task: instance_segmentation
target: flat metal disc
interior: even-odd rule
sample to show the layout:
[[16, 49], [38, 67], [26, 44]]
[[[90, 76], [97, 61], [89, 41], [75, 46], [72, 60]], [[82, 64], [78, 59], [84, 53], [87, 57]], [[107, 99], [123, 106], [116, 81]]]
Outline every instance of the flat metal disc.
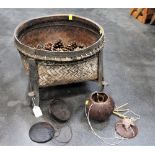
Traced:
[[129, 138], [133, 138], [138, 134], [138, 130], [137, 126], [134, 125], [133, 127], [132, 124], [128, 130], [126, 130], [123, 124], [121, 123], [123, 123], [122, 120], [120, 120], [116, 123], [115, 127], [116, 133], [120, 135], [122, 137], [127, 138], [131, 139]]
[[54, 129], [49, 123], [45, 122], [40, 122], [35, 124], [30, 128], [29, 132], [29, 136], [32, 141], [39, 143], [44, 143], [50, 141], [54, 136], [55, 131]]
[[70, 109], [69, 108], [64, 101], [59, 99], [55, 99], [54, 102], [53, 100], [50, 106], [49, 112], [53, 117], [59, 121], [66, 121], [70, 119], [71, 113]]

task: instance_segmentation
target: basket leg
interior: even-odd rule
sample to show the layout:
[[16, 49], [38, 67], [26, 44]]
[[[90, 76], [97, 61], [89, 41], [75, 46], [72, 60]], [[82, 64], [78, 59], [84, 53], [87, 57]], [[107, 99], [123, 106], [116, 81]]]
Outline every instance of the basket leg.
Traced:
[[99, 54], [98, 58], [99, 56], [98, 61], [98, 68], [99, 66], [98, 71], [98, 79], [99, 91], [103, 91], [104, 87], [103, 82], [104, 81], [103, 74], [103, 48], [99, 53]]
[[39, 101], [40, 103], [39, 96], [39, 84], [38, 82], [39, 78], [38, 73], [38, 69], [36, 61], [33, 59], [29, 59], [29, 84], [28, 88], [29, 86], [29, 91], [28, 95], [30, 98], [32, 102], [33, 99], [33, 104], [37, 106], [39, 106]]
[[31, 100], [32, 102], [32, 100], [29, 95], [29, 92], [31, 92], [29, 79], [28, 82], [26, 92], [26, 98], [27, 104], [25, 105], [31, 106], [32, 104]]

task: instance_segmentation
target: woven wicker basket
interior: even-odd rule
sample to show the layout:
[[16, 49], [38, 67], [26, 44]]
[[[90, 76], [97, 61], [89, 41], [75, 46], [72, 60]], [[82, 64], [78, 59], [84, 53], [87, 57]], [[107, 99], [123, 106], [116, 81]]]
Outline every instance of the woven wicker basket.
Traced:
[[[37, 18], [27, 21], [21, 24], [16, 28], [14, 37], [16, 46], [20, 54], [25, 69], [29, 74], [29, 58], [35, 59], [37, 62], [38, 71], [39, 79], [39, 86], [41, 87], [66, 84], [85, 81], [90, 80], [98, 80], [99, 76], [99, 73], [102, 74], [100, 67], [99, 69], [99, 64], [101, 59], [100, 56], [102, 52], [103, 47], [104, 39], [103, 29], [99, 25], [92, 21], [88, 19], [77, 16], [72, 16], [71, 20], [69, 15], [55, 15], [53, 16]], [[45, 43], [45, 42], [58, 40], [56, 39], [62, 39], [64, 43], [69, 43], [67, 42], [74, 41], [86, 44], [86, 48], [78, 51], [66, 52], [59, 52], [55, 51], [53, 52], [41, 49], [37, 49], [36, 45], [41, 42]]]

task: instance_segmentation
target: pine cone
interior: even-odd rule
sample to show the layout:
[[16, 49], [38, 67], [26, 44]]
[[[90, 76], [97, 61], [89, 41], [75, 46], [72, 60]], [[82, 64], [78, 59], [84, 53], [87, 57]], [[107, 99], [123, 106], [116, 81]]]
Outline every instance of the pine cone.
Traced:
[[52, 43], [48, 42], [50, 43], [45, 43], [45, 48], [44, 46], [45, 50], [50, 50], [51, 52], [52, 47]]

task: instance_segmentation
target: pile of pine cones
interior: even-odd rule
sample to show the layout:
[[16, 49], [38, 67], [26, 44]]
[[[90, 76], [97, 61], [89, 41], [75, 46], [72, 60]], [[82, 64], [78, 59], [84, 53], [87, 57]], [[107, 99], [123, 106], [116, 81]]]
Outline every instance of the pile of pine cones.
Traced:
[[84, 48], [85, 46], [82, 44], [77, 44], [76, 42], [72, 42], [65, 46], [64, 45], [61, 39], [58, 40], [53, 44], [50, 42], [43, 44], [38, 44], [36, 48], [41, 49], [43, 49], [51, 51], [61, 51], [59, 52], [68, 51], [77, 51]]

